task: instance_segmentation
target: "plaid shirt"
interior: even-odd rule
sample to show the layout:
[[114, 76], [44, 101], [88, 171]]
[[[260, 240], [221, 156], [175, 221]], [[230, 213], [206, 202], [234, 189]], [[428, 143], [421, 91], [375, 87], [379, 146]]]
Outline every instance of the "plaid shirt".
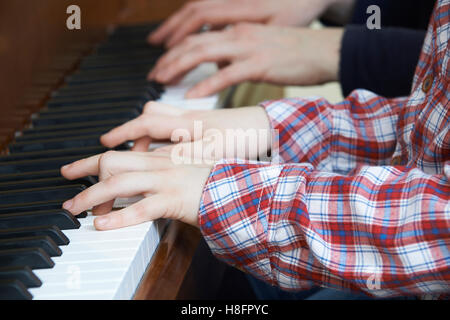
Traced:
[[450, 293], [450, 112], [449, 103], [450, 93], [449, 70], [450, 0], [439, 0], [435, 8], [415, 75], [412, 93], [408, 98], [387, 99], [364, 90], [354, 91], [344, 102], [334, 105], [322, 99], [287, 99], [263, 103], [274, 129], [278, 131], [278, 149], [272, 152], [279, 157], [277, 164], [234, 160], [222, 160], [215, 165], [203, 192], [199, 214], [199, 223], [203, 234], [213, 253], [222, 260], [286, 290], [298, 290], [307, 289], [315, 285], [360, 291], [379, 297]]

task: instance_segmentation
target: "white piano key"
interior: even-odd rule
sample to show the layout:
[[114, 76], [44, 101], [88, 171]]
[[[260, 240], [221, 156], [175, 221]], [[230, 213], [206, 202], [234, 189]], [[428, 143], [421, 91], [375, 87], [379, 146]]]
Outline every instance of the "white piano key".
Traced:
[[[51, 269], [33, 270], [41, 280], [43, 284], [40, 288], [33, 288], [29, 290], [36, 300], [67, 299], [99, 300], [112, 299], [131, 299], [134, 294], [149, 263], [160, 241], [160, 236], [165, 225], [165, 221], [150, 222], [117, 230], [105, 231], [96, 231], [93, 225], [94, 218], [91, 214], [86, 218], [80, 219], [81, 227], [76, 230], [63, 230], [64, 234], [71, 240], [67, 246], [61, 246], [63, 253], [61, 257], [54, 257], [55, 266]], [[168, 86], [160, 101], [188, 109], [213, 109], [218, 107], [219, 101], [218, 95], [201, 99], [184, 100], [184, 96], [188, 89], [198, 82], [216, 71], [216, 66], [212, 64], [204, 64], [191, 72], [177, 86]], [[138, 201], [140, 197], [128, 199], [118, 199], [115, 203], [115, 207], [124, 207]]]

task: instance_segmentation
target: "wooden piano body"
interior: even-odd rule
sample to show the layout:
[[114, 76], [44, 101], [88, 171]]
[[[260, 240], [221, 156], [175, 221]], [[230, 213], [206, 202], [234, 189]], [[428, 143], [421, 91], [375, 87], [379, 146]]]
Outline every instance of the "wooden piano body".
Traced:
[[[132, 24], [162, 20], [183, 4], [184, 0], [42, 0], [38, 1], [20, 0], [0, 0], [0, 149], [5, 153], [5, 146], [14, 139], [14, 134], [26, 126], [32, 114], [43, 107], [51, 91], [61, 84], [64, 77], [74, 69], [82, 56], [97, 42], [104, 37], [108, 27], [119, 24]], [[206, 297], [217, 288], [225, 267], [210, 257], [201, 259], [193, 264], [193, 258], [201, 239], [199, 231], [182, 223], [174, 222], [168, 227], [136, 292], [135, 299], [166, 299]], [[67, 30], [66, 25], [67, 14], [66, 8], [73, 3], [81, 8], [81, 30]], [[209, 272], [208, 286], [204, 284], [205, 272]]]

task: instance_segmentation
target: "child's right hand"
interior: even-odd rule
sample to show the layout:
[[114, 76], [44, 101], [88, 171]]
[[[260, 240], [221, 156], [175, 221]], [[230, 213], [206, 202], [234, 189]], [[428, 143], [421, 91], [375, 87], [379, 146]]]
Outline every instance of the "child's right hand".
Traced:
[[102, 144], [111, 148], [128, 141], [134, 141], [133, 151], [147, 151], [151, 142], [157, 140], [170, 140], [178, 144], [160, 148], [159, 151], [170, 152], [175, 148], [182, 152], [181, 157], [199, 157], [191, 152], [198, 146], [202, 144], [202, 150], [208, 151], [206, 158], [217, 160], [224, 158], [236, 158], [255, 159], [262, 154], [267, 154], [271, 146], [271, 133], [269, 120], [265, 111], [262, 107], [251, 107], [205, 111], [199, 111], [185, 110], [156, 102], [149, 102], [145, 107], [142, 115], [112, 130], [101, 137]]

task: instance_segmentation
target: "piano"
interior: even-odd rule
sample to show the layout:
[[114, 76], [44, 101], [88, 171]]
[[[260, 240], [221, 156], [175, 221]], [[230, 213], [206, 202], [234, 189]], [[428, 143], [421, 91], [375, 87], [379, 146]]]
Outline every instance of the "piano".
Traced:
[[[0, 122], [5, 123], [2, 150], [0, 158], [0, 299], [96, 299], [175, 298], [199, 238], [199, 232], [177, 222], [155, 221], [117, 230], [101, 232], [94, 230], [92, 212], [86, 212], [76, 217], [61, 208], [62, 203], [96, 182], [97, 177], [89, 177], [69, 182], [60, 176], [59, 167], [85, 157], [107, 151], [99, 142], [99, 136], [112, 128], [138, 116], [147, 101], [155, 100], [186, 108], [198, 108], [209, 109], [222, 107], [224, 102], [217, 95], [202, 99], [184, 100], [186, 90], [216, 70], [214, 65], [205, 64], [190, 73], [177, 85], [164, 87], [157, 83], [146, 81], [146, 74], [165, 49], [147, 45], [145, 39], [149, 32], [157, 26], [153, 23], [134, 24], [109, 28], [106, 38], [92, 46], [85, 44], [78, 46], [76, 52], [83, 52], [83, 56], [72, 69], [66, 70], [62, 81], [53, 86], [42, 103], [36, 103], [36, 91], [25, 99], [25, 105], [38, 105], [39, 107], [20, 109], [14, 115], [13, 119], [21, 118], [10, 126], [4, 118]], [[153, 290], [165, 287], [167, 282], [173, 287], [172, 293], [158, 296]], [[119, 208], [133, 203], [137, 199], [116, 199], [115, 207]], [[184, 244], [181, 260], [174, 263], [172, 255], [180, 255], [176, 248], [180, 241]], [[127, 150], [132, 146], [128, 143], [115, 148], [119, 150]], [[169, 270], [168, 263], [183, 270]], [[180, 274], [176, 280], [169, 277], [176, 273]], [[50, 86], [40, 85], [38, 92]], [[43, 76], [42, 83], [52, 82]], [[71, 65], [63, 59], [62, 66]]]

